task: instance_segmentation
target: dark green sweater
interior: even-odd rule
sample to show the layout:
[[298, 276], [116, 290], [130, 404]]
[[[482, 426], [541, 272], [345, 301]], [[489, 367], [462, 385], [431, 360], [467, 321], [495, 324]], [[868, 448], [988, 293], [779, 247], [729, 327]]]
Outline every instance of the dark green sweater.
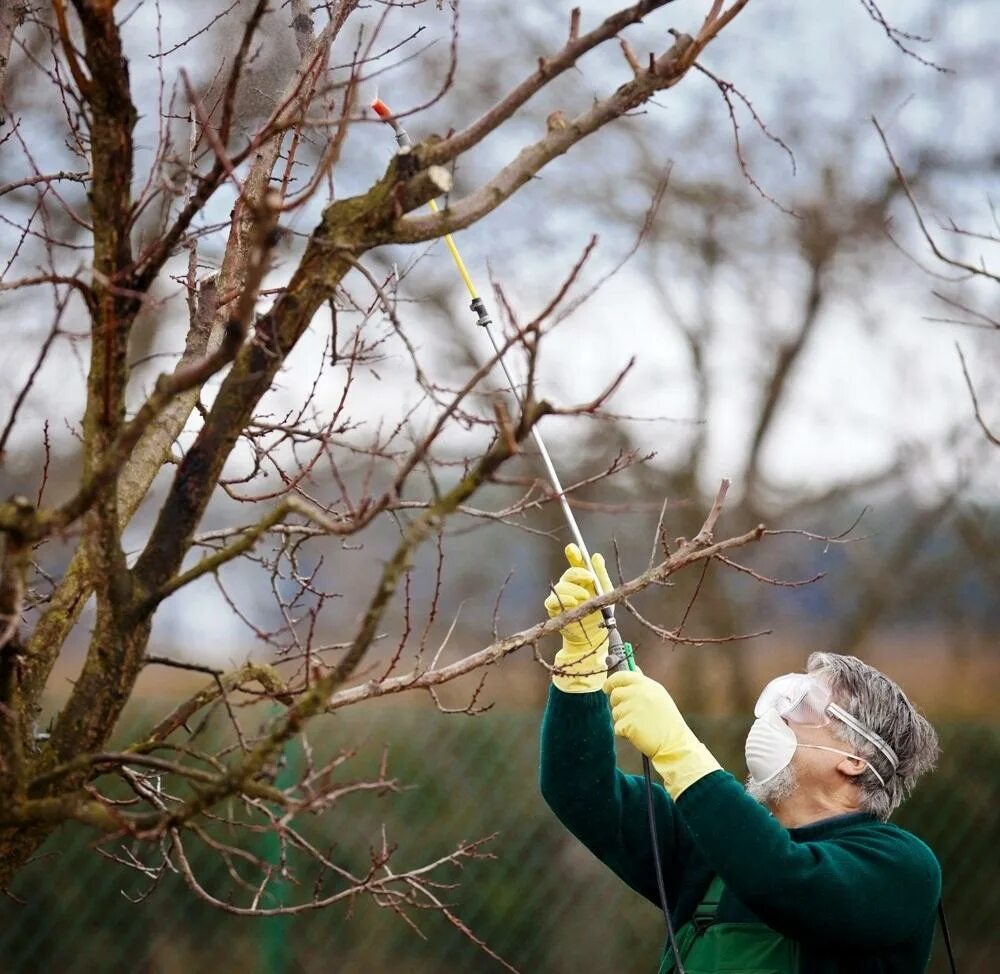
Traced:
[[[673, 801], [661, 784], [654, 785], [654, 803], [667, 897], [676, 929], [688, 921], [716, 873], [726, 885], [717, 916], [719, 922], [761, 922], [801, 944], [801, 974], [920, 974], [927, 968], [940, 892], [940, 866], [930, 849], [914, 835], [865, 813], [838, 816], [789, 830], [746, 794], [741, 784], [725, 771], [716, 771], [699, 780]], [[552, 687], [541, 727], [541, 794], [564, 825], [629, 886], [658, 906], [643, 778], [617, 770], [610, 709], [603, 693], [566, 694]]]

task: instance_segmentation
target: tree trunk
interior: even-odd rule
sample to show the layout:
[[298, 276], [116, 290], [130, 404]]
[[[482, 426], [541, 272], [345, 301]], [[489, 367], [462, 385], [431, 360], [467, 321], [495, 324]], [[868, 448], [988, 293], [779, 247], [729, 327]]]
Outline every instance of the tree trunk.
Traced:
[[0, 828], [0, 891], [7, 890], [12, 880], [35, 854], [54, 829], [50, 824], [26, 828]]

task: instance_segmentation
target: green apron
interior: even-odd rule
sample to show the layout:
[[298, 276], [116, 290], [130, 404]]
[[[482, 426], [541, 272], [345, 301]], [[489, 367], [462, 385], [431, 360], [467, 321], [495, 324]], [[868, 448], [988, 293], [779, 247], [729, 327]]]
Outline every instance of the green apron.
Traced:
[[[745, 923], [716, 922], [716, 914], [724, 887], [722, 880], [715, 876], [692, 918], [677, 933], [677, 946], [686, 974], [795, 974], [798, 970], [798, 944], [759, 922]], [[660, 965], [659, 974], [667, 974], [674, 970], [673, 951], [668, 948]]]

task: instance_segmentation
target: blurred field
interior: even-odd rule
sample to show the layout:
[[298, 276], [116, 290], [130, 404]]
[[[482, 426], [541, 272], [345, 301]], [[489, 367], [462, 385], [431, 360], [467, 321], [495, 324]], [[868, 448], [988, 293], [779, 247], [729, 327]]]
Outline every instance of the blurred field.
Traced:
[[[323, 719], [309, 735], [318, 753], [351, 744], [360, 752], [343, 770], [349, 780], [371, 772], [388, 744], [390, 772], [409, 788], [396, 795], [351, 795], [328, 816], [298, 823], [313, 839], [333, 848], [338, 861], [362, 869], [383, 834], [398, 845], [396, 868], [418, 865], [451, 849], [456, 842], [498, 833], [489, 847], [497, 860], [475, 862], [440, 876], [456, 886], [441, 893], [460, 918], [495, 951], [522, 972], [598, 971], [647, 972], [654, 967], [663, 932], [657, 910], [637, 898], [564, 832], [542, 802], [536, 788], [539, 674], [517, 707], [507, 706], [520, 687], [529, 688], [528, 667], [503, 668], [494, 684], [506, 701], [480, 717], [445, 716], [417, 701], [365, 704]], [[114, 971], [174, 974], [213, 970], [249, 974], [350, 974], [386, 970], [422, 974], [450, 970], [490, 973], [503, 969], [438, 916], [424, 913], [414, 918], [422, 936], [399, 918], [362, 898], [347, 908], [263, 921], [225, 915], [194, 899], [176, 876], [167, 876], [143, 903], [128, 902], [148, 889], [145, 879], [96, 855], [82, 830], [67, 829], [49, 843], [40, 861], [23, 871], [13, 890], [26, 904], [5, 900], [0, 907], [0, 970], [14, 974]], [[1000, 969], [997, 878], [1000, 874], [1000, 820], [996, 814], [1000, 773], [1000, 724], [993, 720], [937, 720], [943, 746], [943, 762], [897, 818], [930, 843], [943, 863], [947, 907], [962, 974], [991, 974]], [[728, 768], [741, 775], [745, 718], [702, 718], [691, 721]], [[147, 724], [167, 707], [152, 700], [153, 684], [147, 675], [144, 701], [129, 714], [130, 729]], [[205, 858], [211, 888], [223, 895], [232, 884], [221, 864]], [[287, 888], [290, 903], [311, 896], [309, 883]], [[927, 662], [918, 671], [929, 687], [939, 670]], [[947, 969], [939, 946], [930, 972], [941, 974]], [[635, 756], [622, 752], [627, 767]]]

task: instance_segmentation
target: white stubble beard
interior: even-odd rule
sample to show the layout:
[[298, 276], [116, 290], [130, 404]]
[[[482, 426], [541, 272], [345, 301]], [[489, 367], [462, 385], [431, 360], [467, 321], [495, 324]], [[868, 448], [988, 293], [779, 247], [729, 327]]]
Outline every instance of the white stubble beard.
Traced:
[[798, 786], [797, 776], [792, 766], [788, 765], [775, 775], [764, 783], [758, 783], [752, 777], [748, 777], [745, 786], [746, 793], [756, 801], [773, 811], [780, 804], [790, 797], [796, 790]]

